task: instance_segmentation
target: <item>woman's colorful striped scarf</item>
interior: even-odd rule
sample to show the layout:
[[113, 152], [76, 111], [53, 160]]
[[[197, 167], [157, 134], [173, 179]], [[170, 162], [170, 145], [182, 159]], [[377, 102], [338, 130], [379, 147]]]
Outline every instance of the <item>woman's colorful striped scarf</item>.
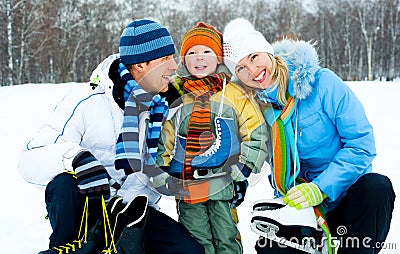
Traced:
[[[273, 177], [276, 188], [282, 196], [286, 195], [287, 191], [295, 185], [295, 178], [297, 184], [302, 183], [307, 181], [297, 176], [300, 169], [300, 163], [298, 155], [293, 124], [291, 119], [297, 108], [297, 100], [287, 94], [287, 102], [283, 108], [277, 106], [276, 100], [273, 104], [270, 104], [270, 99], [267, 94], [261, 92], [257, 94], [259, 99], [268, 104], [260, 104], [266, 120], [271, 127], [271, 136], [273, 152]], [[329, 253], [333, 253], [333, 245], [329, 228], [326, 221], [326, 217], [321, 205], [313, 207], [319, 225], [327, 236], [328, 240], [327, 244]]]
[[282, 110], [272, 107], [266, 107], [264, 113], [270, 117], [267, 120], [271, 127], [271, 133], [273, 148], [273, 165], [274, 169], [273, 174], [274, 178], [274, 182], [278, 191], [283, 195], [294, 185], [294, 179], [298, 176], [298, 171], [294, 172], [295, 170], [300, 168], [299, 158], [296, 149], [294, 129], [291, 120], [291, 118], [295, 110], [297, 102], [293, 97], [289, 97], [286, 104]]
[[[223, 81], [228, 78], [225, 73], [221, 73], [195, 80], [193, 80], [186, 78], [182, 78], [184, 91], [188, 96], [192, 96], [194, 100], [193, 107], [188, 123], [188, 127], [186, 141], [185, 155], [182, 175], [184, 180], [193, 180], [193, 176], [194, 172], [191, 165], [192, 159], [197, 155], [201, 154], [211, 146], [214, 140], [214, 136], [211, 129], [211, 104], [209, 98], [214, 94], [222, 90], [223, 86]], [[208, 182], [200, 186], [194, 187], [195, 183], [188, 181], [185, 187], [193, 195], [185, 197], [185, 202], [192, 203], [204, 202], [204, 201], [208, 200]]]
[[154, 168], [159, 136], [160, 136], [162, 125], [165, 120], [168, 113], [168, 103], [164, 97], [162, 97], [158, 94], [152, 94], [144, 91], [138, 83], [134, 79], [124, 64], [120, 63], [118, 71], [119, 71], [122, 81], [127, 84], [125, 88], [131, 89], [128, 99], [125, 103], [124, 117], [121, 132], [118, 138], [116, 146], [115, 168], [124, 170], [126, 175], [143, 170], [142, 169], [142, 161], [139, 144], [139, 132], [145, 132], [146, 130], [140, 130], [139, 125], [139, 114], [147, 110], [150, 112], [150, 117], [147, 130], [147, 134], [146, 140], [147, 148], [145, 152], [145, 161], [143, 166], [148, 166], [148, 170], [147, 174], [152, 175], [152, 169]]

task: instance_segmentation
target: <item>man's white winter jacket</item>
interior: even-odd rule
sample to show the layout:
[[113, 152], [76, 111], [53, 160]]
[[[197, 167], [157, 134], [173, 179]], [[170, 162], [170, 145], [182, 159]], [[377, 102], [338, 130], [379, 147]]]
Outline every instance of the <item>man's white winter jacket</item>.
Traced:
[[[123, 170], [115, 170], [114, 166], [116, 141], [120, 132], [123, 119], [123, 111], [114, 100], [112, 93], [113, 82], [108, 76], [110, 66], [120, 56], [116, 54], [108, 57], [93, 72], [89, 83], [78, 89], [72, 89], [57, 105], [47, 121], [40, 129], [37, 135], [27, 143], [21, 155], [19, 166], [19, 171], [27, 182], [40, 186], [46, 186], [55, 176], [66, 171], [73, 171], [72, 162], [75, 156], [82, 150], [89, 150], [95, 157], [107, 170], [111, 178], [120, 183], [124, 182], [125, 174]], [[144, 195], [149, 190], [149, 195], [154, 197], [155, 202], [159, 199], [148, 187], [148, 177], [141, 173], [128, 177], [130, 184], [143, 186], [124, 186], [123, 190], [132, 189]], [[142, 126], [145, 126], [145, 117], [140, 117]], [[142, 144], [144, 140], [142, 136], [140, 140]], [[139, 134], [144, 137], [145, 132]], [[95, 87], [88, 84], [95, 84]]]

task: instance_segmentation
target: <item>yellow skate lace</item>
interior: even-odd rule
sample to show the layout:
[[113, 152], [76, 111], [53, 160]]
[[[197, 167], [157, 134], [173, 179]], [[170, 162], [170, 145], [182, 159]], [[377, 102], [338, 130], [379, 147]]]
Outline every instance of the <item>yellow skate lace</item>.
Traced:
[[[82, 242], [87, 244], [88, 221], [88, 197], [86, 197], [85, 203], [82, 216], [78, 237], [79, 240], [74, 240], [72, 243], [68, 243], [64, 245], [53, 247], [52, 250], [58, 251], [58, 254], [70, 253], [70, 251], [74, 251], [82, 247]], [[114, 239], [111, 228], [104, 198], [102, 195], [102, 204], [105, 240], [106, 248], [101, 253], [117, 253], [116, 247], [114, 241]], [[108, 242], [107, 229], [111, 237], [110, 241], [110, 245]], [[84, 232], [81, 230], [84, 229]]]
[[[113, 253], [117, 253], [116, 247], [114, 241], [113, 233], [111, 229], [111, 227], [105, 202], [104, 197], [102, 197], [102, 204], [104, 228], [105, 239], [106, 249], [103, 250], [102, 253], [109, 253], [109, 254]], [[111, 237], [110, 242], [110, 246], [108, 243], [107, 231], [109, 231]], [[112, 247], [112, 251], [111, 249]]]

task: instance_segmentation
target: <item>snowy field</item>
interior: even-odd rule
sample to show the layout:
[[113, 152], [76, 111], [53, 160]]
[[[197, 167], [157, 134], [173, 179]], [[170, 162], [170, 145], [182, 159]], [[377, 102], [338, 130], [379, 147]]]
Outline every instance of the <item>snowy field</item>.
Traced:
[[[3, 253], [11, 254], [15, 253], [20, 254], [24, 253], [29, 254], [35, 253], [48, 248], [48, 240], [51, 230], [49, 222], [45, 220], [46, 211], [44, 200], [44, 191], [30, 185], [22, 179], [17, 170], [17, 166], [21, 149], [36, 131], [53, 107], [71, 87], [78, 90], [83, 84], [68, 83], [70, 84], [33, 84], [11, 87], [0, 87], [0, 143], [0, 150], [2, 165], [1, 169], [2, 183], [0, 189], [0, 193], [2, 197], [0, 216], [0, 245]], [[389, 176], [398, 195], [390, 231], [386, 243], [391, 244], [392, 248], [384, 250], [380, 253], [400, 253], [400, 162], [400, 140], [399, 127], [400, 123], [398, 109], [399, 111], [400, 82], [348, 82], [349, 86], [353, 89], [363, 103], [370, 121], [374, 128], [378, 155], [374, 161], [374, 171]], [[270, 198], [273, 193], [264, 174], [251, 176], [251, 185], [246, 196], [246, 201], [238, 208], [239, 218], [239, 227], [242, 237], [245, 254], [255, 253], [254, 248], [257, 237], [250, 229], [251, 209], [253, 201], [264, 198]], [[162, 211], [176, 219], [175, 205], [173, 200], [165, 197], [161, 202]]]

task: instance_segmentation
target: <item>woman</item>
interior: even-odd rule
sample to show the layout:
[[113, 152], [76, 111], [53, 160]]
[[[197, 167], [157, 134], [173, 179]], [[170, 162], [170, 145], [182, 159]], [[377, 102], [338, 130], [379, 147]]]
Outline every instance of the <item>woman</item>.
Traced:
[[[272, 45], [245, 19], [236, 19], [227, 25], [224, 32], [224, 62], [232, 73], [257, 99], [271, 130], [272, 142], [271, 166], [273, 175], [270, 179], [275, 190], [276, 197], [281, 196], [287, 205], [300, 209], [318, 206], [325, 216], [331, 232], [335, 236], [339, 226], [346, 227], [347, 232], [343, 237], [358, 238], [360, 244], [350, 244], [343, 240], [338, 253], [377, 253], [380, 249], [375, 247], [375, 243], [384, 242], [390, 226], [395, 196], [391, 182], [387, 177], [376, 173], [372, 173], [372, 161], [376, 154], [373, 130], [367, 119], [362, 105], [355, 95], [338, 76], [328, 69], [320, 67], [317, 53], [313, 45], [307, 42], [284, 39]], [[262, 248], [256, 245], [258, 253], [274, 253], [272, 249], [277, 249], [276, 253], [293, 253], [298, 250], [288, 248], [280, 249], [275, 243]], [[294, 178], [297, 183], [294, 187]]]

